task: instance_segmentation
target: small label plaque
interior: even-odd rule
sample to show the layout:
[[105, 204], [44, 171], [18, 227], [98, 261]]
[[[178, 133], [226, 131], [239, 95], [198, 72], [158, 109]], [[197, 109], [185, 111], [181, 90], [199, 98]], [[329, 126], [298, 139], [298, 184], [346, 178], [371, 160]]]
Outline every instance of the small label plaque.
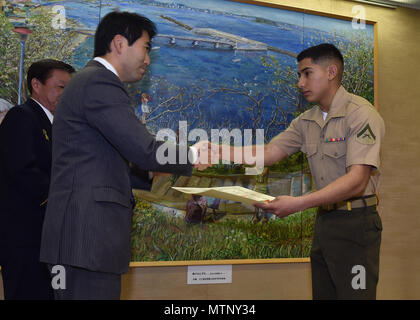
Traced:
[[211, 284], [228, 283], [232, 283], [232, 265], [215, 265], [213, 266], [188, 266], [187, 284]]

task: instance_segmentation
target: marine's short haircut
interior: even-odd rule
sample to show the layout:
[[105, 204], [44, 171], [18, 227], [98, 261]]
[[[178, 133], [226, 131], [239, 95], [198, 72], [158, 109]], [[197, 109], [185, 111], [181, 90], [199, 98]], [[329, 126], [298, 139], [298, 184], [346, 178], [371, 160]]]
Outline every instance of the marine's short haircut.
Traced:
[[110, 51], [110, 46], [111, 42], [116, 35], [124, 36], [128, 41], [130, 47], [135, 41], [141, 37], [144, 31], [146, 31], [151, 39], [157, 34], [157, 30], [155, 24], [147, 18], [141, 15], [135, 13], [114, 11], [103, 17], [99, 24], [95, 33], [94, 46], [94, 57], [98, 57], [103, 56]]
[[32, 94], [32, 79], [35, 78], [39, 80], [43, 84], [45, 84], [46, 80], [50, 77], [52, 72], [55, 70], [61, 70], [67, 72], [71, 74], [75, 72], [75, 69], [70, 65], [61, 61], [52, 59], [44, 59], [33, 63], [29, 68], [27, 74], [27, 86], [29, 90], [30, 94]]
[[314, 63], [318, 63], [326, 60], [336, 60], [341, 62], [341, 66], [344, 70], [344, 60], [342, 55], [340, 51], [332, 44], [328, 43], [324, 43], [319, 45], [308, 48], [302, 51], [297, 57], [297, 61], [299, 62], [306, 58], [311, 58]]

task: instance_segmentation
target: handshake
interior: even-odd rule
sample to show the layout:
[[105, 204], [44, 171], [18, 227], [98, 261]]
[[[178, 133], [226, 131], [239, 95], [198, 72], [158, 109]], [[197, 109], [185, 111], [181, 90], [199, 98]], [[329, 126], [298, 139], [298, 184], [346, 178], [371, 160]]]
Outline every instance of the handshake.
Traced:
[[219, 164], [219, 160], [223, 160], [229, 162], [233, 162], [237, 164], [242, 164], [252, 167], [245, 168], [245, 174], [252, 175], [258, 175], [262, 173], [265, 164], [264, 155], [264, 144], [240, 147], [238, 146], [231, 146], [226, 144], [218, 145], [205, 140], [204, 141], [200, 141], [192, 146], [191, 149], [193, 153], [193, 161], [194, 167], [201, 171], [215, 164]]
[[[222, 146], [217, 145], [212, 143], [208, 141], [200, 141], [191, 147], [195, 153], [194, 162], [194, 167], [201, 171], [206, 169], [214, 164], [218, 164], [221, 159], [222, 161]], [[230, 160], [229, 158], [224, 160]]]

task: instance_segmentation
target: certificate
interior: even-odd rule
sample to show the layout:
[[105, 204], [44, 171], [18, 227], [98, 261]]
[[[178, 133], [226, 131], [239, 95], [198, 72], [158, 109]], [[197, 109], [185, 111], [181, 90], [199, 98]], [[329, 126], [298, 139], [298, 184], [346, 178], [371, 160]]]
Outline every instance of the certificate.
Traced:
[[240, 202], [252, 205], [257, 202], [264, 202], [273, 200], [275, 197], [254, 191], [243, 187], [237, 186], [227, 186], [223, 187], [202, 188], [180, 187], [171, 187], [174, 189], [181, 192], [189, 194], [197, 194], [211, 197]]

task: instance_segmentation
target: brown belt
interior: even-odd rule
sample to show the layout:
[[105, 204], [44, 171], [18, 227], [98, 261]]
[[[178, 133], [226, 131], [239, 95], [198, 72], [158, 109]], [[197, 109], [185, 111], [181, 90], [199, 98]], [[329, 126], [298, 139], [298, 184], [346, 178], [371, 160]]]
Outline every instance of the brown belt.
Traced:
[[323, 205], [319, 207], [324, 211], [341, 210], [351, 211], [353, 207], [354, 209], [359, 208], [373, 206], [377, 205], [377, 199], [376, 195], [368, 195], [370, 196], [366, 196], [354, 199], [351, 199], [327, 205]]

